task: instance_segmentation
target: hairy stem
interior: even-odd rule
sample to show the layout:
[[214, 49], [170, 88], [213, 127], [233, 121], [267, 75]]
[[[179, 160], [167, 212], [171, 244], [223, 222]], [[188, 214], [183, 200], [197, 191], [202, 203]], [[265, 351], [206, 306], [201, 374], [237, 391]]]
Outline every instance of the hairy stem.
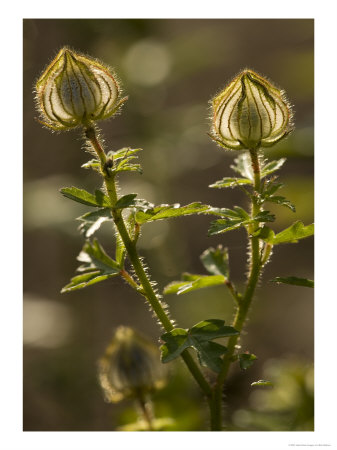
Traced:
[[[250, 264], [248, 277], [245, 290], [242, 296], [239, 300], [238, 305], [232, 326], [238, 331], [241, 332], [244, 326], [247, 316], [260, 275], [262, 266], [260, 259], [259, 238], [252, 236], [258, 225], [253, 224], [249, 226], [248, 232], [250, 243], [249, 260]], [[224, 357], [222, 369], [218, 376], [213, 392], [211, 403], [211, 428], [218, 431], [222, 429], [222, 406], [223, 386], [229, 372], [239, 335], [229, 337], [227, 348], [228, 349]], [[257, 200], [257, 194], [260, 189], [260, 168], [257, 150], [250, 150], [251, 162], [254, 175], [254, 193], [251, 204], [251, 217], [253, 218], [261, 210]]]
[[[161, 303], [147, 275], [133, 239], [130, 236], [126, 226], [120, 209], [112, 209], [113, 220], [126, 249], [130, 261], [141, 285], [142, 289], [141, 293], [145, 296], [150, 305], [164, 329], [168, 332], [174, 328], [173, 324]], [[95, 129], [89, 126], [85, 131], [85, 135], [90, 142], [100, 160], [101, 168], [101, 172], [107, 192], [112, 204], [116, 203], [118, 199], [115, 177], [109, 173], [107, 166], [107, 160], [105, 152], [97, 138]], [[209, 384], [190, 354], [188, 350], [184, 350], [181, 355], [190, 372], [206, 396], [210, 399], [211, 393], [211, 389]]]

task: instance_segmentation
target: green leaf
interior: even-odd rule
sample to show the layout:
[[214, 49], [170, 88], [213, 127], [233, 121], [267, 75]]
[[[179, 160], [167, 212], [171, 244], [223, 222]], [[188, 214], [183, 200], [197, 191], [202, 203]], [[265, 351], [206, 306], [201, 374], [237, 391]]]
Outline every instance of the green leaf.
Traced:
[[94, 284], [105, 280], [109, 278], [114, 275], [100, 275], [100, 271], [92, 271], [94, 272], [89, 272], [85, 274], [79, 275], [72, 278], [71, 279], [70, 283], [65, 286], [61, 291], [61, 293], [64, 293], [69, 292], [87, 287]]
[[165, 363], [169, 362], [176, 358], [187, 348], [192, 345], [189, 341], [188, 330], [180, 328], [176, 328], [169, 332], [162, 335], [161, 339], [166, 343], [160, 347], [161, 351], [161, 362]]
[[160, 205], [156, 207], [151, 208], [145, 211], [138, 211], [136, 215], [135, 219], [137, 223], [141, 224], [152, 221], [165, 219], [184, 216], [193, 214], [197, 214], [208, 211], [211, 208], [207, 205], [204, 205], [198, 202], [196, 202], [182, 207], [178, 204], [168, 205]]
[[209, 186], [211, 188], [225, 188], [230, 187], [232, 188], [241, 185], [253, 184], [252, 180], [251, 180], [247, 178], [236, 178], [226, 177], [221, 180], [217, 181]]
[[228, 248], [223, 248], [220, 244], [216, 249], [210, 248], [204, 251], [200, 257], [201, 260], [206, 270], [210, 273], [214, 275], [223, 275], [227, 280], [229, 277], [229, 273]]
[[271, 162], [266, 162], [263, 166], [261, 170], [261, 174], [260, 175], [261, 179], [274, 172], [282, 167], [286, 160], [286, 158], [282, 158], [278, 160], [269, 161]]
[[257, 358], [254, 354], [244, 353], [238, 355], [239, 359], [240, 368], [244, 370], [248, 369], [254, 362]]
[[200, 341], [206, 341], [218, 338], [225, 337], [234, 336], [240, 333], [231, 326], [225, 326], [225, 321], [220, 319], [208, 319], [198, 323], [191, 328], [189, 330], [190, 335], [196, 338]]
[[314, 234], [314, 224], [306, 226], [299, 220], [286, 229], [275, 235], [274, 231], [269, 228], [270, 227], [265, 226], [261, 228], [254, 233], [254, 236], [258, 237], [271, 244], [274, 245], [285, 243], [295, 243], [299, 240], [310, 236]]
[[314, 234], [314, 224], [309, 225], [305, 227], [302, 221], [297, 221], [288, 228], [277, 234], [275, 236], [272, 242], [274, 245], [284, 243], [295, 243], [299, 240], [310, 236]]
[[309, 279], [302, 278], [291, 276], [289, 277], [276, 277], [269, 281], [271, 281], [271, 282], [288, 284], [307, 287], [314, 288], [314, 281]]
[[281, 196], [269, 196], [265, 198], [265, 201], [270, 202], [272, 202], [286, 207], [290, 209], [291, 211], [296, 212], [296, 209], [294, 205], [288, 200], [285, 197]]
[[131, 193], [133, 194], [128, 194], [123, 196], [118, 199], [114, 206], [114, 209], [121, 209], [136, 205], [135, 204], [134, 200], [137, 196], [137, 194], [135, 194]]
[[264, 225], [263, 227], [258, 229], [253, 235], [254, 236], [258, 237], [268, 243], [272, 244], [272, 243], [274, 239], [275, 235], [274, 231], [270, 228], [268, 226]]
[[176, 281], [172, 282], [164, 288], [163, 294], [176, 294], [178, 295], [204, 288], [219, 285], [223, 285], [228, 280], [222, 275], [209, 275], [211, 276], [203, 275], [191, 275], [193, 278], [186, 281]]
[[123, 148], [113, 152], [108, 152], [107, 156], [108, 158], [111, 157], [113, 158], [114, 162], [117, 162], [119, 160], [124, 159], [128, 157], [133, 156], [140, 151], [142, 151], [142, 149], [140, 148], [134, 149], [127, 147], [125, 147]]
[[211, 224], [210, 228], [208, 232], [209, 236], [237, 229], [244, 225], [244, 221], [243, 220], [238, 218], [234, 219], [227, 218], [225, 219], [220, 219], [213, 222]]
[[103, 222], [107, 221], [112, 220], [111, 213], [111, 208], [102, 208], [95, 211], [87, 213], [77, 218], [81, 223], [79, 229], [87, 238], [93, 235], [99, 228]]
[[259, 222], [273, 222], [275, 219], [275, 215], [270, 213], [269, 211], [262, 211], [256, 215], [253, 220]]
[[197, 324], [188, 330], [180, 328], [175, 329], [162, 335], [161, 338], [164, 343], [161, 347], [161, 359], [163, 363], [169, 362], [178, 357], [186, 348], [191, 347], [196, 350], [200, 364], [216, 372], [220, 372], [222, 364], [221, 356], [227, 351], [227, 347], [210, 341], [217, 338], [227, 337], [239, 334], [234, 328], [224, 325], [224, 321], [217, 319], [208, 319]]
[[90, 206], [99, 207], [112, 207], [110, 200], [102, 191], [98, 190], [95, 191], [95, 195], [91, 194], [84, 190], [74, 187], [68, 188], [63, 188], [59, 191], [66, 197], [77, 202]]
[[214, 342], [208, 341], [203, 342], [199, 342], [197, 349], [197, 355], [200, 363], [203, 367], [207, 367], [218, 374], [221, 370], [223, 363], [221, 356], [227, 352], [227, 348], [220, 344]]
[[231, 167], [235, 172], [239, 173], [243, 177], [248, 179], [252, 181], [254, 181], [254, 176], [252, 168], [251, 160], [250, 155], [248, 152], [244, 152], [246, 153], [243, 153], [234, 160], [235, 164], [236, 165], [231, 165]]
[[77, 269], [78, 272], [82, 272], [82, 274], [72, 278], [70, 283], [61, 290], [61, 293], [68, 292], [77, 289], [83, 288], [95, 283], [105, 280], [113, 276], [118, 275], [121, 269], [117, 262], [110, 258], [96, 239], [94, 239], [93, 242], [87, 241], [84, 245], [77, 259], [83, 264]]
[[86, 169], [90, 169], [90, 168], [99, 172], [100, 170], [100, 161], [96, 159], [91, 159], [93, 160], [90, 160], [86, 163], [85, 163], [80, 167]]
[[274, 386], [272, 382], [265, 380], [261, 380], [251, 383], [251, 386], [254, 387], [272, 387]]

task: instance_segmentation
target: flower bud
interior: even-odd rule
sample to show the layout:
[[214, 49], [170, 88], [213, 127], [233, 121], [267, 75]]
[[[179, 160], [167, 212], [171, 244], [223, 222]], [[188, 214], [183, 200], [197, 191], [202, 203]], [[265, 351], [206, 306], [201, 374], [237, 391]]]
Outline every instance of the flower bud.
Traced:
[[212, 137], [217, 143], [225, 148], [234, 150], [249, 149], [254, 149], [271, 146], [291, 132], [291, 123], [292, 115], [290, 106], [283, 93], [264, 78], [250, 70], [244, 70], [218, 95], [212, 100], [213, 114]]
[[160, 354], [158, 349], [152, 342], [141, 336], [132, 329], [128, 327], [120, 326], [116, 331], [113, 338], [104, 355], [99, 362], [99, 381], [104, 391], [106, 400], [110, 402], [117, 402], [126, 397], [142, 395], [164, 385], [165, 373], [164, 367], [160, 361]]
[[74, 52], [66, 47], [63, 47], [36, 83], [37, 105], [45, 124], [52, 129], [63, 130], [82, 125], [87, 126], [93, 121], [105, 119], [113, 115], [126, 99], [120, 100], [121, 89], [116, 78], [109, 69], [93, 59]]

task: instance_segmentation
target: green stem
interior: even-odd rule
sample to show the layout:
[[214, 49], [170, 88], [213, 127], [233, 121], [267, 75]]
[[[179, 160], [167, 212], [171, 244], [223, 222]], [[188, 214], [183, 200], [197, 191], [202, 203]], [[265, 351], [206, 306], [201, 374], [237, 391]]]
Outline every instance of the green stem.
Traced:
[[[241, 333], [246, 319], [260, 275], [262, 266], [260, 259], [259, 238], [252, 236], [252, 233], [256, 230], [257, 226], [253, 224], [249, 227], [248, 232], [250, 243], [250, 268], [245, 291], [239, 300], [238, 305], [232, 326]], [[213, 392], [211, 403], [211, 429], [219, 431], [222, 429], [222, 404], [223, 386], [229, 372], [239, 335], [228, 338], [227, 351], [224, 358], [222, 369], [218, 376]], [[254, 175], [254, 195], [252, 196], [251, 213], [251, 218], [259, 213], [260, 209], [257, 199], [257, 194], [260, 189], [260, 168], [257, 150], [250, 150], [251, 161]]]
[[[146, 273], [142, 262], [140, 258], [134, 241], [130, 237], [127, 229], [120, 209], [112, 209], [113, 219], [125, 247], [134, 270], [142, 287], [143, 294], [150, 304], [157, 317], [164, 329], [168, 332], [174, 329], [174, 326], [168, 315], [164, 309]], [[116, 203], [118, 199], [115, 178], [108, 170], [106, 166], [107, 161], [105, 153], [100, 143], [97, 138], [96, 133], [94, 128], [88, 127], [85, 132], [86, 136], [99, 157], [101, 165], [101, 171], [107, 192], [112, 204]], [[181, 355], [188, 368], [196, 381], [206, 396], [210, 399], [211, 393], [211, 389], [209, 384], [192, 357], [186, 349]]]

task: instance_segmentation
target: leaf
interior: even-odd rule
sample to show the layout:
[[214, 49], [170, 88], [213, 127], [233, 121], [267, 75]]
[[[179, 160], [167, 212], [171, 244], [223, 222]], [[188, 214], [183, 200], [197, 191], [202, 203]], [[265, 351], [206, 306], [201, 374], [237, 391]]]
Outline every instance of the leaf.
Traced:
[[274, 386], [272, 382], [265, 380], [261, 380], [251, 383], [251, 386], [254, 387], [272, 387]]
[[261, 228], [254, 233], [254, 236], [258, 237], [271, 244], [274, 245], [286, 243], [295, 243], [299, 240], [310, 236], [314, 234], [314, 224], [306, 226], [300, 221], [297, 221], [290, 226], [286, 229], [275, 235], [274, 231], [269, 228], [270, 227], [265, 226]]
[[77, 259], [83, 264], [76, 270], [83, 273], [72, 278], [70, 283], [61, 290], [62, 293], [86, 287], [90, 285], [107, 279], [113, 276], [118, 275], [121, 269], [117, 262], [110, 258], [96, 239], [94, 239], [92, 243], [88, 241], [85, 243]]
[[240, 368], [244, 370], [248, 369], [253, 363], [257, 358], [254, 354], [244, 353], [242, 353], [238, 355], [239, 359]]
[[134, 200], [137, 196], [137, 194], [128, 194], [123, 196], [118, 199], [114, 206], [114, 209], [120, 209], [127, 208], [131, 206], [134, 206], [135, 203]]
[[176, 294], [178, 295], [204, 288], [218, 285], [222, 285], [228, 280], [222, 275], [213, 275], [209, 276], [205, 275], [192, 275], [192, 280], [182, 281], [175, 281], [171, 283], [165, 287], [163, 292], [166, 296], [166, 294]]
[[275, 215], [270, 213], [269, 211], [262, 211], [256, 215], [253, 220], [259, 222], [273, 222], [275, 219]]
[[286, 160], [286, 158], [281, 158], [281, 159], [268, 162], [264, 164], [261, 170], [261, 174], [260, 175], [261, 179], [274, 172], [282, 167]]
[[294, 205], [288, 200], [285, 197], [281, 196], [267, 196], [265, 199], [265, 201], [270, 202], [272, 202], [286, 207], [290, 209], [291, 211], [296, 212], [296, 209]]
[[138, 211], [136, 215], [135, 219], [138, 224], [142, 224], [148, 222], [158, 220], [183, 216], [194, 214], [199, 214], [199, 213], [208, 211], [211, 208], [207, 205], [204, 205], [198, 202], [196, 202], [182, 207], [178, 204], [168, 205], [160, 205], [156, 207], [151, 208], [145, 211]]
[[89, 160], [86, 164], [85, 162], [81, 167], [81, 168], [88, 169], [92, 168], [93, 170], [100, 171], [100, 161], [96, 159], [91, 159], [93, 160]]
[[221, 356], [227, 351], [227, 347], [210, 341], [217, 338], [227, 337], [239, 334], [237, 330], [229, 326], [225, 326], [223, 320], [215, 319], [208, 319], [197, 324], [188, 330], [180, 328], [175, 329], [162, 335], [161, 338], [164, 343], [161, 347], [161, 359], [163, 363], [169, 362], [178, 357], [186, 348], [191, 347], [196, 350], [201, 365], [210, 369], [216, 372], [220, 372], [222, 364]]
[[112, 220], [111, 213], [111, 208], [102, 208], [95, 211], [87, 213], [77, 218], [81, 223], [79, 229], [87, 238], [93, 235], [99, 228], [103, 222], [107, 221]]
[[216, 220], [217, 221], [212, 222], [208, 233], [210, 236], [216, 234], [225, 232], [240, 228], [242, 226], [248, 225], [255, 222], [260, 222], [275, 221], [275, 216], [268, 211], [262, 211], [255, 216], [254, 218], [250, 218], [249, 214], [242, 208], [235, 206], [233, 210], [225, 208], [218, 209], [214, 208], [211, 208], [211, 213], [215, 213], [218, 215], [225, 216], [225, 218]]
[[235, 164], [236, 165], [230, 165], [233, 170], [249, 180], [254, 181], [254, 176], [252, 168], [250, 155], [248, 152], [244, 152], [246, 153], [243, 153], [234, 160]]
[[309, 225], [305, 227], [302, 221], [297, 221], [290, 226], [290, 227], [275, 235], [272, 243], [275, 245], [282, 243], [295, 243], [299, 240], [310, 236], [314, 234], [314, 224]]
[[198, 323], [191, 328], [189, 330], [190, 335], [196, 338], [200, 341], [205, 341], [212, 339], [237, 335], [240, 333], [231, 326], [225, 326], [225, 321], [220, 319], [208, 319]]
[[199, 342], [198, 344], [197, 353], [200, 364], [204, 367], [207, 367], [217, 373], [220, 373], [223, 363], [221, 356], [227, 352], [227, 348], [220, 344], [209, 341], [204, 342]]
[[127, 157], [133, 156], [140, 151], [142, 151], [142, 149], [141, 148], [133, 149], [129, 147], [125, 147], [123, 148], [113, 152], [109, 152], [107, 155], [108, 159], [109, 157], [113, 157], [114, 162], [118, 161], [119, 160], [124, 159]]
[[98, 190], [95, 191], [95, 195], [91, 194], [84, 190], [75, 187], [63, 188], [59, 191], [66, 197], [77, 202], [90, 206], [99, 207], [112, 207], [110, 200], [102, 191]]
[[241, 185], [253, 184], [252, 180], [251, 180], [247, 178], [236, 178], [226, 177], [221, 180], [217, 181], [209, 186], [211, 188], [225, 188], [230, 187], [232, 188], [236, 186]]
[[229, 269], [228, 252], [228, 248], [223, 248], [220, 244], [216, 249], [210, 248], [204, 251], [200, 257], [201, 260], [206, 270], [210, 273], [214, 275], [223, 275], [227, 280], [229, 277]]
[[314, 281], [309, 279], [294, 277], [295, 276], [292, 276], [288, 277], [276, 277], [269, 281], [271, 281], [271, 282], [288, 284], [307, 287], [314, 288]]
[[253, 233], [253, 236], [259, 237], [261, 239], [267, 242], [268, 243], [272, 244], [275, 235], [274, 231], [270, 228], [268, 226], [264, 225], [263, 227], [258, 229], [257, 231]]

